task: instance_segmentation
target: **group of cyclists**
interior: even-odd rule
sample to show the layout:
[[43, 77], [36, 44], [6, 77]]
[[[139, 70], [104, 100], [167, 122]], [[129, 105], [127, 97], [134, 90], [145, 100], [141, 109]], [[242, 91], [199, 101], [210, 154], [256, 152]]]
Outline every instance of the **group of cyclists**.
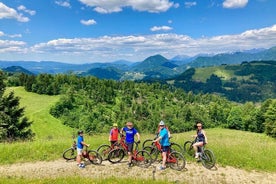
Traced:
[[[130, 168], [132, 161], [132, 155], [135, 138], [136, 135], [137, 137], [137, 143], [140, 143], [140, 135], [138, 131], [134, 127], [133, 123], [131, 122], [127, 122], [125, 126], [120, 130], [117, 125], [118, 124], [114, 123], [112, 128], [110, 131], [109, 136], [109, 140], [111, 144], [112, 145], [118, 142], [118, 138], [121, 133], [122, 136], [124, 132], [125, 134], [125, 142], [127, 146], [128, 150], [127, 149], [128, 155], [128, 165]], [[158, 134], [158, 138], [152, 141], [155, 142], [159, 141], [162, 149], [162, 163], [160, 167], [160, 171], [166, 169], [166, 165], [167, 153], [170, 148], [170, 137], [171, 137], [169, 129], [165, 124], [165, 123], [162, 119], [159, 123], [157, 133]], [[195, 137], [197, 141], [193, 144], [193, 146], [195, 153], [195, 157], [197, 160], [199, 155], [198, 151], [198, 148], [203, 146], [208, 143], [206, 133], [203, 129], [202, 124], [201, 122], [197, 122], [196, 127], [197, 125], [197, 130], [195, 135], [192, 136]], [[82, 157], [83, 147], [85, 146], [89, 147], [89, 144], [88, 144], [84, 142], [83, 132], [81, 129], [79, 132], [78, 130], [77, 147], [77, 164], [80, 168], [84, 168], [85, 167], [83, 163], [80, 161], [82, 161]]]

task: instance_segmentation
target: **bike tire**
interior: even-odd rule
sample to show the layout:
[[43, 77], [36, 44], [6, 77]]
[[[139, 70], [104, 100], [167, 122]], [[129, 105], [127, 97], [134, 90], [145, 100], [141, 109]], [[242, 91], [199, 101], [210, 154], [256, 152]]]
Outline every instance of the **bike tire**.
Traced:
[[180, 153], [183, 153], [183, 148], [177, 143], [172, 142], [170, 146], [170, 147], [172, 151], [176, 151]]
[[77, 155], [77, 151], [73, 148], [72, 147], [67, 149], [63, 152], [63, 158], [68, 161], [71, 160], [76, 160]]
[[154, 140], [152, 139], [147, 139], [143, 142], [142, 146], [143, 150], [146, 146], [150, 146], [154, 143], [152, 141]]
[[110, 145], [104, 144], [100, 146], [97, 148], [97, 151], [101, 156], [103, 160], [107, 160], [108, 159], [108, 155], [109, 153], [112, 149]]
[[214, 167], [216, 162], [216, 160], [214, 154], [211, 150], [206, 149], [205, 151], [204, 149], [204, 152], [201, 158], [202, 164], [205, 168], [210, 169]]
[[186, 141], [184, 144], [184, 153], [188, 154], [189, 156], [193, 156], [194, 154], [193, 145], [193, 141]]
[[88, 153], [88, 158], [91, 163], [96, 165], [100, 165], [102, 162], [102, 157], [101, 156], [97, 151], [93, 150], [89, 150]]
[[124, 158], [125, 154], [124, 150], [120, 148], [118, 149], [114, 149], [109, 152], [108, 157], [108, 161], [112, 163], [117, 163], [119, 162]]
[[143, 150], [147, 151], [151, 156], [152, 162], [152, 163], [156, 161], [159, 154], [159, 153], [158, 149], [154, 146], [146, 146]]
[[141, 151], [138, 151], [134, 157], [135, 159], [136, 165], [140, 167], [147, 168], [151, 165], [152, 161], [152, 159], [150, 153], [144, 150], [139, 150]]
[[185, 158], [181, 153], [174, 151], [172, 152], [168, 155], [168, 156], [167, 160], [170, 167], [172, 169], [179, 171], [183, 170], [185, 168], [186, 162]]

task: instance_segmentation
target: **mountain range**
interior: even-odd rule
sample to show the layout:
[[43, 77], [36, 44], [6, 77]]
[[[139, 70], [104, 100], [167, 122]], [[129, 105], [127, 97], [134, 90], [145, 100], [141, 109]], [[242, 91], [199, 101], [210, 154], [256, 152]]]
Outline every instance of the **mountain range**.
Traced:
[[23, 73], [34, 74], [46, 73], [50, 74], [67, 73], [75, 73], [83, 76], [92, 75], [102, 79], [127, 80], [136, 80], [167, 79], [179, 75], [190, 68], [197, 68], [209, 66], [217, 66], [225, 64], [239, 64], [245, 61], [273, 60], [276, 61], [276, 46], [268, 49], [255, 49], [247, 51], [230, 53], [225, 53], [214, 55], [199, 55], [191, 57], [187, 56], [176, 56], [172, 59], [168, 59], [160, 55], [151, 56], [140, 62], [131, 62], [123, 60], [116, 61], [109, 63], [97, 63], [77, 64], [73, 64], [50, 61], [42, 61], [38, 62], [34, 61], [0, 61], [0, 68], [5, 71], [14, 72], [20, 71], [20, 66]]

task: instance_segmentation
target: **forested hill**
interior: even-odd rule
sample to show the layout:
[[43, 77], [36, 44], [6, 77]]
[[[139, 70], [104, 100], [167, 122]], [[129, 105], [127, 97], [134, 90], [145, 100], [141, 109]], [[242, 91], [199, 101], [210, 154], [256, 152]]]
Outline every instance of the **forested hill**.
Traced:
[[276, 61], [254, 61], [250, 62], [243, 62], [242, 64], [230, 65], [225, 65], [209, 67], [195, 68], [190, 68], [180, 75], [167, 81], [167, 82], [183, 89], [186, 91], [191, 91], [196, 94], [199, 93], [215, 93], [225, 97], [230, 100], [240, 102], [252, 101], [255, 102], [260, 102], [270, 98], [276, 98]]
[[[158, 83], [151, 84], [147, 83], [128, 81], [101, 80], [91, 76], [83, 77], [77, 76], [72, 74], [68, 75], [61, 74], [57, 75], [41, 74], [37, 76], [32, 76], [23, 74], [17, 78], [18, 85], [24, 86], [27, 91], [43, 94], [53, 95], [58, 94], [62, 95], [61, 99], [56, 105], [52, 107], [50, 113], [57, 118], [70, 127], [79, 128], [91, 133], [102, 132], [108, 132], [113, 123], [118, 123], [120, 127], [124, 126], [126, 121], [133, 121], [138, 129], [142, 132], [147, 132], [154, 133], [160, 120], [164, 120], [170, 127], [173, 133], [193, 130], [196, 121], [203, 121], [205, 128], [221, 127], [256, 132], [265, 132], [272, 137], [276, 137], [274, 128], [276, 116], [276, 100], [268, 100], [256, 106], [252, 103], [238, 104], [229, 101], [219, 96], [210, 94], [194, 94], [191, 92], [187, 93], [181, 89]], [[8, 76], [5, 81], [10, 85]]]

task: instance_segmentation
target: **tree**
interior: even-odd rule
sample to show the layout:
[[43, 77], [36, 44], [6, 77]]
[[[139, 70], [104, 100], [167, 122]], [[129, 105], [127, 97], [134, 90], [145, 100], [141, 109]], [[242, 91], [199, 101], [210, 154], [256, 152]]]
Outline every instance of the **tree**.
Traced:
[[15, 97], [13, 92], [11, 92], [7, 95], [5, 97], [3, 93], [5, 89], [5, 86], [3, 80], [3, 75], [4, 74], [0, 73], [0, 142], [7, 141], [11, 142], [17, 140], [22, 140], [31, 139], [34, 135], [30, 128], [32, 122], [28, 121], [28, 120], [24, 115], [24, 108], [20, 108], [19, 105], [19, 97]]
[[276, 138], [276, 100], [273, 100], [269, 107], [268, 108], [265, 114], [264, 113], [265, 121], [265, 133], [270, 136]]

